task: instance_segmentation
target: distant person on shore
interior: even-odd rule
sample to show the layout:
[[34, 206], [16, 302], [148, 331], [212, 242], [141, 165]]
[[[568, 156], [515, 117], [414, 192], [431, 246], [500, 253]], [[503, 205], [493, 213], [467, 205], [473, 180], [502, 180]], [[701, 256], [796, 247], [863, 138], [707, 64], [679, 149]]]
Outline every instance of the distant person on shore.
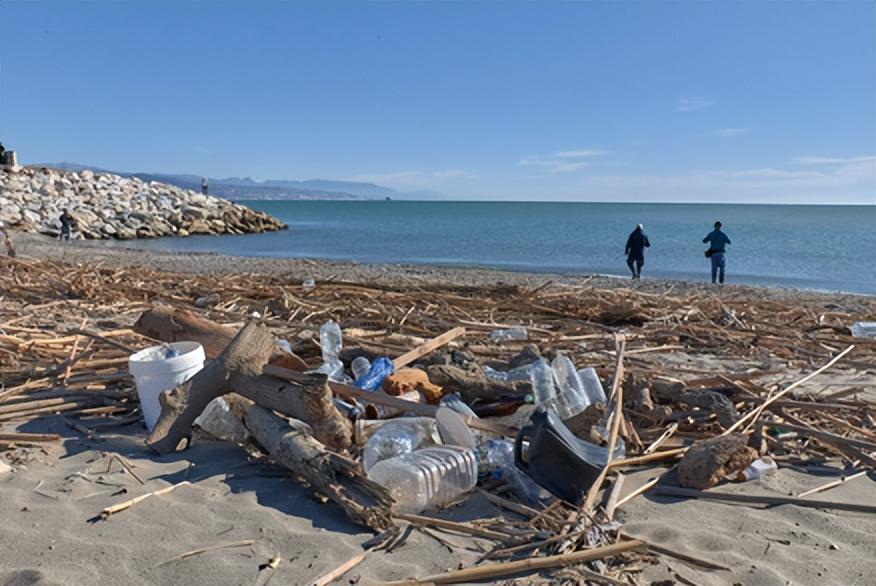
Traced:
[[59, 219], [61, 226], [59, 237], [59, 240], [65, 240], [70, 241], [72, 230], [75, 225], [75, 220], [69, 214], [67, 209], [65, 207]]
[[207, 195], [208, 193], [208, 182], [206, 178], [202, 178], [201, 186], [202, 194]]
[[634, 231], [629, 235], [624, 252], [627, 256], [627, 264], [632, 274], [633, 280], [639, 280], [641, 276], [641, 270], [644, 263], [644, 249], [651, 246], [642, 224], [638, 224]]
[[716, 281], [723, 285], [725, 278], [725, 259], [726, 245], [732, 244], [728, 236], [721, 231], [722, 223], [717, 220], [714, 225], [714, 230], [703, 239], [703, 243], [709, 243], [709, 249], [705, 251], [705, 256], [711, 259], [711, 278], [713, 285]]

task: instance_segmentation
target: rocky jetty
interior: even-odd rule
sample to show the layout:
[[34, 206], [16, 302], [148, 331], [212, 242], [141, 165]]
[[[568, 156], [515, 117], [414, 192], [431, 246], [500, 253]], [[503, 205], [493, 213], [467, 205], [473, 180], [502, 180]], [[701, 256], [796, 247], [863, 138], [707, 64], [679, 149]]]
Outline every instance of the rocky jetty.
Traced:
[[89, 239], [127, 239], [200, 234], [242, 234], [280, 230], [287, 226], [271, 216], [225, 200], [170, 185], [86, 170], [79, 172], [69, 172], [46, 168], [20, 168], [16, 170], [0, 168], [0, 220], [9, 228], [57, 236], [60, 228], [59, 217], [65, 207], [77, 223], [74, 236]]

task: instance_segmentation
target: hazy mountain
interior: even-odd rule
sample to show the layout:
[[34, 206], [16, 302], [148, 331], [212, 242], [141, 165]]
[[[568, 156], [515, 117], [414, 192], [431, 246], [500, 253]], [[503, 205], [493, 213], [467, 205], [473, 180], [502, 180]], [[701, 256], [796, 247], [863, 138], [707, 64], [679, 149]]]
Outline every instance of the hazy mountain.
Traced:
[[[441, 199], [444, 195], [431, 191], [401, 192], [387, 187], [371, 183], [315, 179], [299, 181], [295, 180], [270, 180], [258, 181], [248, 177], [230, 177], [225, 179], [208, 178], [209, 194], [235, 200], [256, 199], [291, 200], [325, 199], [344, 200], [369, 199]], [[79, 171], [87, 169], [97, 172], [108, 172], [127, 177], [137, 177], [144, 181], [157, 181], [196, 191], [201, 189], [201, 176], [187, 174], [171, 174], [111, 171], [97, 167], [73, 163], [63, 162], [31, 165], [35, 167], [44, 166], [70, 171]]]

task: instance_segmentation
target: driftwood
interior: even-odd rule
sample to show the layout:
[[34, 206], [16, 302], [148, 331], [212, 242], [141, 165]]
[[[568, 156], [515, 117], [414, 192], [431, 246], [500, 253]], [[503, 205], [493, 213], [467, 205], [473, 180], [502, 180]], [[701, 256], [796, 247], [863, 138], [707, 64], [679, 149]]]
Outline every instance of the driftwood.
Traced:
[[739, 434], [724, 435], [697, 442], [688, 449], [678, 466], [679, 479], [682, 486], [700, 489], [710, 488], [726, 477], [742, 470], [757, 458], [757, 452], [748, 446], [746, 436]]
[[275, 346], [274, 339], [267, 328], [251, 321], [234, 338], [217, 358], [208, 364], [189, 381], [173, 390], [160, 395], [162, 411], [159, 420], [146, 442], [161, 455], [174, 451], [182, 440], [190, 436], [192, 423], [212, 399], [233, 391], [264, 406], [309, 423], [313, 428], [314, 436], [332, 449], [344, 450], [351, 444], [352, 428], [348, 420], [339, 413], [333, 403], [326, 376], [321, 374], [301, 375], [301, 382], [293, 383], [262, 374]]
[[255, 439], [271, 456], [275, 461], [305, 480], [310, 487], [329, 498], [343, 508], [349, 518], [354, 522], [379, 532], [392, 526], [390, 511], [392, 498], [386, 489], [365, 478], [358, 463], [344, 456], [328, 450], [308, 432], [301, 422], [291, 424], [263, 407], [247, 402], [238, 402], [234, 407], [235, 411], [241, 411], [243, 423]]
[[[139, 334], [164, 342], [189, 341], [199, 342], [204, 348], [205, 354], [208, 360], [219, 356], [237, 332], [234, 328], [216, 323], [212, 321], [198, 316], [189, 310], [176, 308], [164, 305], [157, 305], [142, 313], [134, 325], [133, 330]], [[307, 364], [297, 356], [275, 346], [270, 362], [293, 370], [303, 371], [308, 368]]]

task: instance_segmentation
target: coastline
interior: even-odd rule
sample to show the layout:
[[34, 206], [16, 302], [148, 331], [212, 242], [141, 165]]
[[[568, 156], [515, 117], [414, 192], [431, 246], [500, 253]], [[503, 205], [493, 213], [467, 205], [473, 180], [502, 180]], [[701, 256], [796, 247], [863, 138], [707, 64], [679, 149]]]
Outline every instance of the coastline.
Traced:
[[646, 277], [634, 284], [628, 277], [600, 274], [576, 274], [522, 271], [474, 266], [453, 266], [433, 264], [365, 263], [345, 261], [234, 255], [211, 252], [149, 250], [137, 247], [137, 240], [126, 241], [124, 246], [108, 246], [102, 241], [77, 240], [62, 243], [48, 236], [14, 231], [12, 237], [20, 256], [68, 264], [94, 263], [117, 268], [143, 267], [164, 271], [205, 275], [242, 274], [270, 275], [299, 282], [309, 278], [319, 281], [379, 282], [388, 285], [448, 285], [476, 287], [500, 284], [534, 287], [550, 281], [556, 284], [577, 287], [585, 285], [607, 289], [632, 288], [645, 294], [720, 293], [722, 298], [755, 296], [759, 298], [781, 301], [791, 300], [848, 304], [854, 309], [858, 301], [872, 300], [875, 296], [864, 293], [819, 290], [730, 283], [720, 288], [703, 281]]
[[[203, 313], [224, 324], [242, 323], [257, 310], [305, 359], [317, 363], [316, 329], [329, 313], [339, 321], [352, 344], [397, 354], [453, 325], [472, 324], [468, 344], [485, 356], [505, 359], [519, 347], [489, 344], [486, 334], [497, 322], [526, 323], [545, 349], [565, 350], [577, 363], [612, 372], [612, 332], [625, 331], [632, 337], [625, 368], [646, 377], [661, 372], [687, 379], [720, 374], [744, 379], [753, 372], [764, 389], [785, 387], [824, 363], [843, 345], [856, 343], [856, 355], [796, 389], [795, 400], [853, 392], [863, 411], [876, 395], [873, 383], [875, 341], [853, 340], [843, 328], [850, 321], [876, 318], [876, 300], [868, 297], [733, 285], [719, 288], [678, 281], [645, 280], [631, 289], [629, 279], [557, 276], [480, 270], [251, 258], [199, 253], [160, 253], [59, 242], [45, 237], [15, 234], [22, 262], [5, 273], [1, 322], [22, 339], [63, 336], [84, 323], [100, 331], [129, 328], [145, 308], [162, 301]], [[59, 434], [59, 442], [11, 450], [6, 457], [15, 469], [0, 478], [4, 493], [0, 514], [9, 519], [7, 556], [0, 564], [0, 583], [253, 584], [308, 584], [362, 552], [371, 534], [349, 522], [336, 505], [318, 503], [311, 492], [289, 480], [282, 470], [226, 444], [198, 437], [188, 450], [158, 458], [144, 446], [145, 431], [139, 418], [100, 421], [93, 430], [73, 427], [62, 415], [30, 420], [7, 420], [1, 431]], [[729, 569], [714, 572], [668, 555], [653, 555], [629, 564], [641, 571], [641, 584], [670, 580], [713, 586], [729, 584], [863, 584], [875, 552], [876, 515], [784, 505], [766, 508], [647, 494], [626, 503], [616, 516], [627, 534]], [[342, 579], [372, 585], [473, 565], [491, 543], [475, 537], [413, 530], [408, 541], [392, 552], [374, 552]], [[777, 497], [811, 490], [849, 473], [842, 458], [799, 458], [785, 454], [777, 474], [762, 480], [716, 487], [716, 492]], [[500, 516], [518, 518], [475, 492], [463, 504], [428, 513], [446, 520], [469, 522]], [[185, 480], [191, 484], [100, 522], [88, 523], [108, 504]], [[831, 501], [875, 506], [872, 473], [822, 494]], [[670, 468], [659, 465], [626, 470], [623, 492], [629, 495]], [[149, 486], [141, 486], [121, 468], [108, 469], [113, 452], [122, 455]], [[645, 324], [610, 316], [616, 307], [624, 314], [639, 307], [650, 312]], [[665, 447], [682, 446], [697, 428], [685, 425]], [[532, 576], [498, 583], [544, 583], [548, 577]], [[721, 318], [734, 316], [747, 322], [747, 334]], [[316, 279], [313, 292], [301, 291], [303, 278]], [[56, 359], [65, 359], [70, 351], [61, 347]], [[181, 557], [201, 547], [204, 555]], [[121, 338], [139, 346], [147, 341]]]

